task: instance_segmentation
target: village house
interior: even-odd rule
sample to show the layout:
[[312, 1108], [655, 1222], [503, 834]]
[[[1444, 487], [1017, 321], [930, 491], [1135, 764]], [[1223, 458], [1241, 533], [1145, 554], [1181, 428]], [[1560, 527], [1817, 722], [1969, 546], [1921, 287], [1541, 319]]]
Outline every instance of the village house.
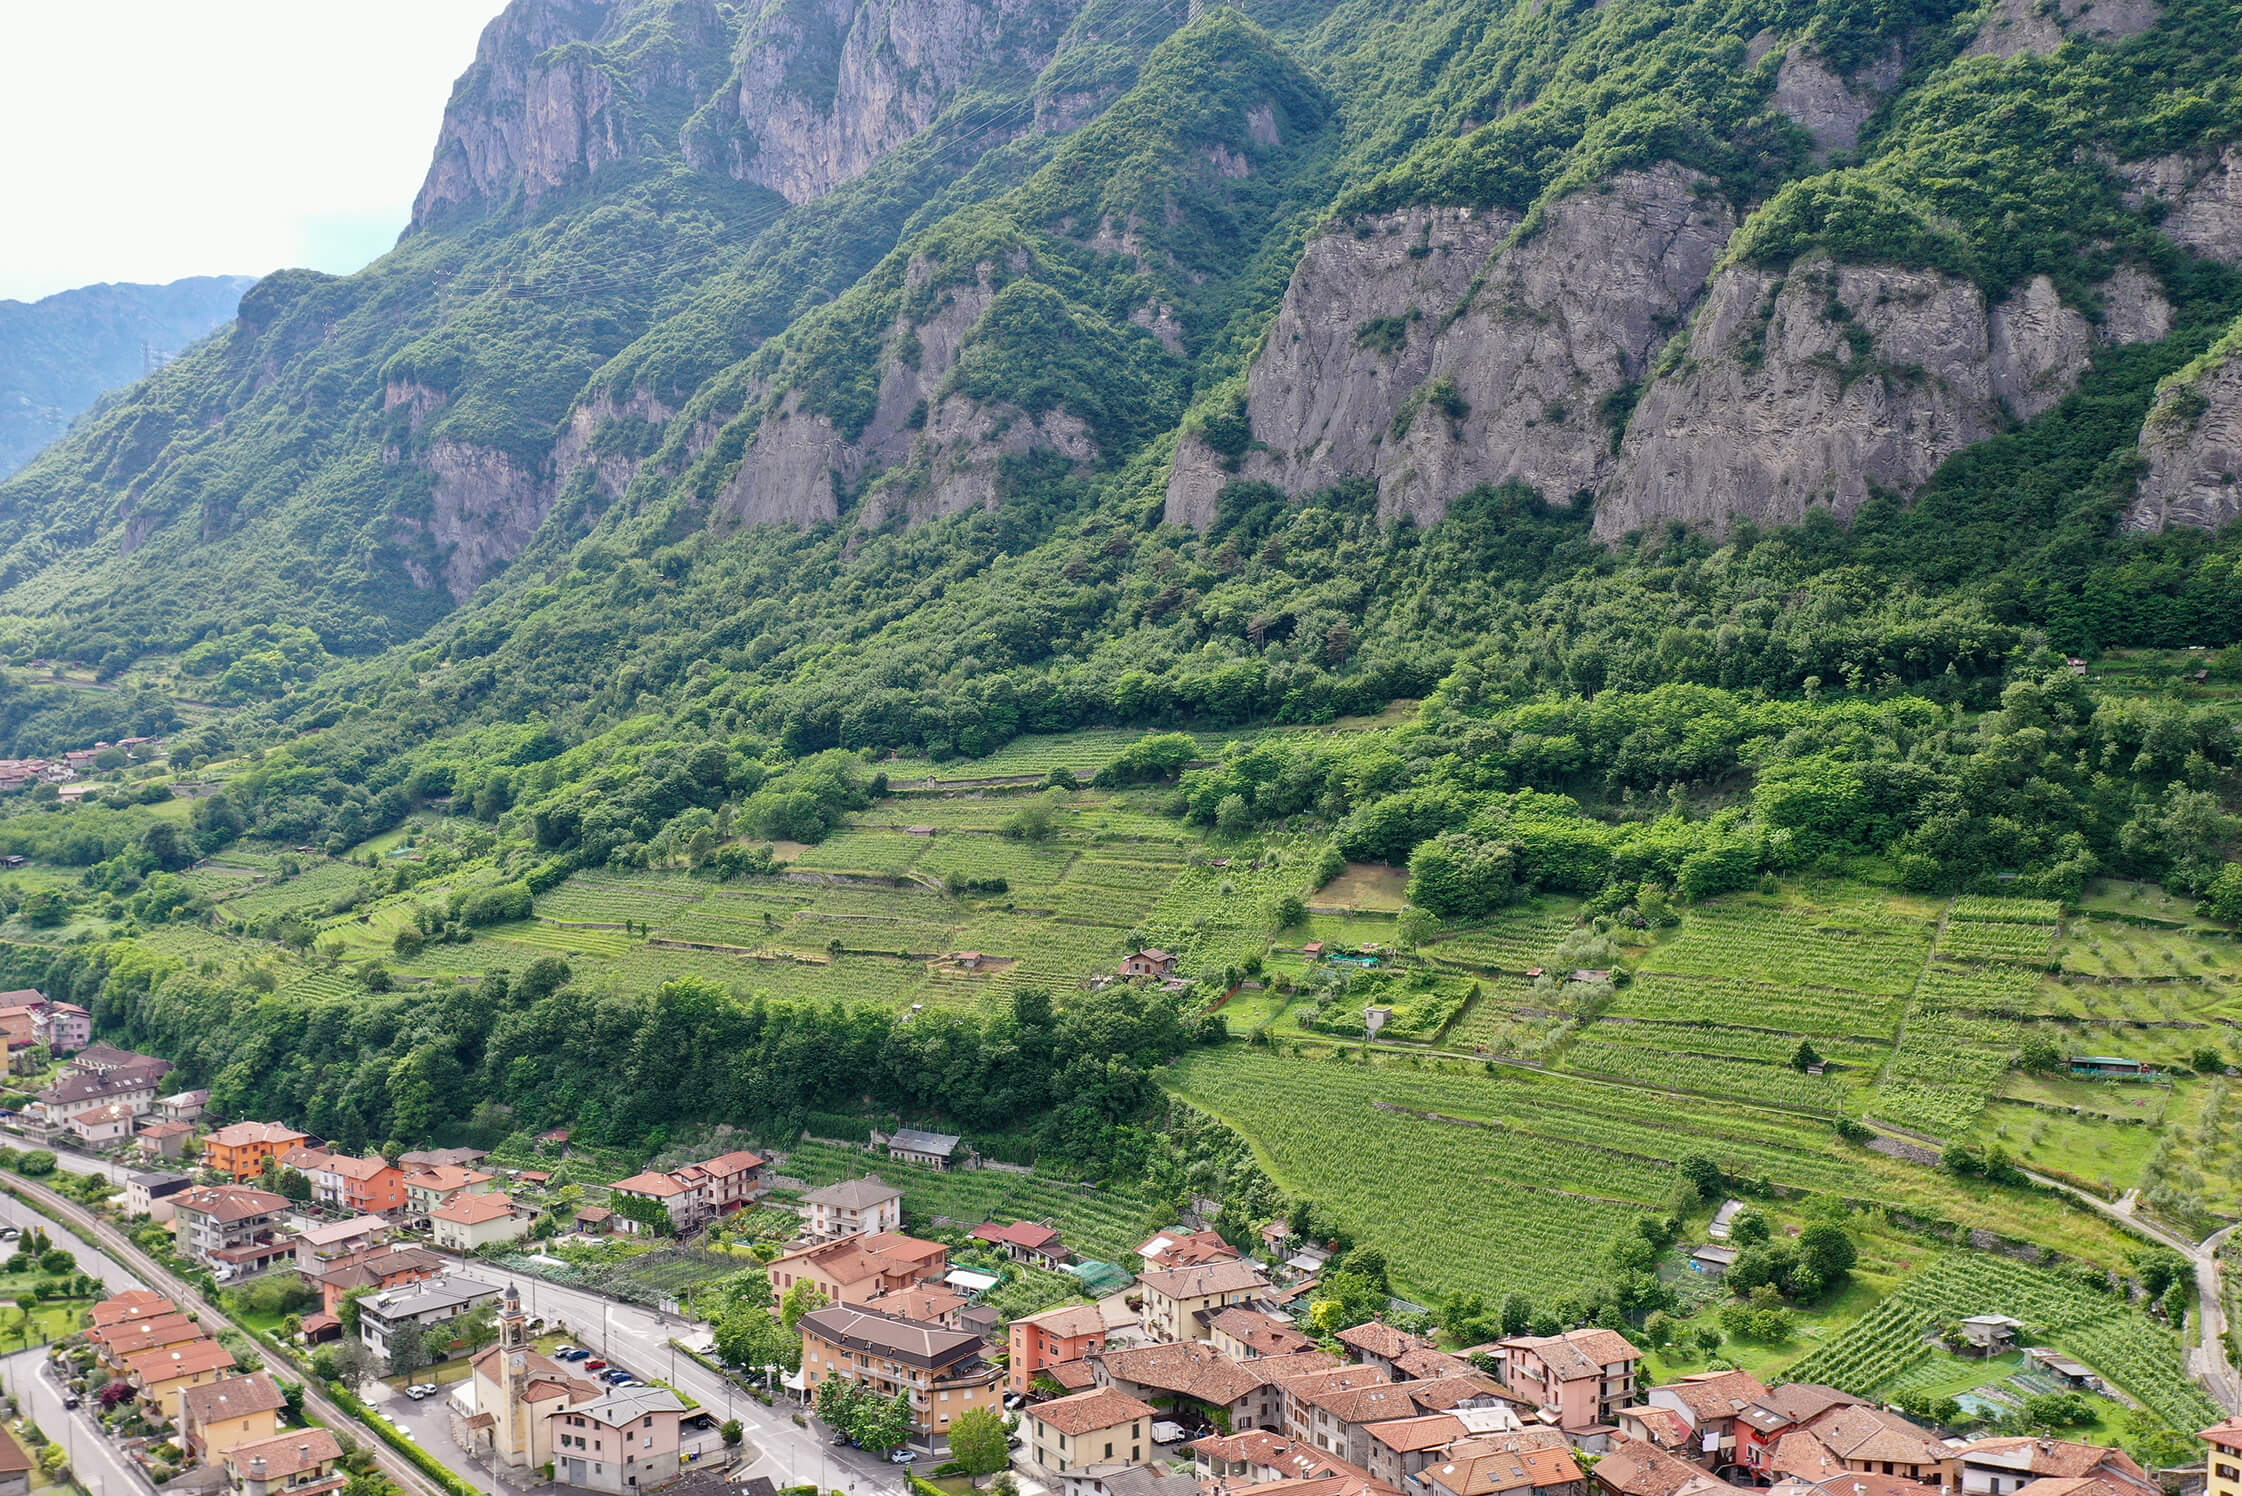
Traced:
[[67, 1132], [84, 1148], [98, 1150], [124, 1141], [131, 1135], [140, 1112], [133, 1106], [120, 1102], [114, 1102], [107, 1105], [78, 1112], [67, 1119], [64, 1125]]
[[157, 1115], [167, 1121], [189, 1123], [198, 1122], [207, 1110], [210, 1092], [206, 1089], [199, 1088], [179, 1092], [157, 1098], [153, 1109]]
[[1011, 1260], [1055, 1271], [1066, 1264], [1071, 1255], [1063, 1245], [1058, 1231], [1051, 1226], [1029, 1222], [1016, 1222], [1008, 1225], [986, 1222], [974, 1227], [969, 1234], [976, 1239], [1000, 1248]]
[[[1372, 1458], [1369, 1428], [1373, 1425], [1416, 1418], [1424, 1412], [1411, 1397], [1409, 1384], [1381, 1379], [1368, 1385], [1348, 1385], [1344, 1380], [1307, 1377], [1288, 1385], [1288, 1432], [1358, 1467], [1366, 1467]], [[1354, 1370], [1371, 1371], [1375, 1368], [1359, 1367]]]
[[[753, 1151], [739, 1150], [663, 1173], [648, 1171], [618, 1182], [610, 1188], [614, 1196], [648, 1203], [664, 1210], [673, 1230], [682, 1235], [692, 1233], [713, 1220], [752, 1202], [767, 1189], [767, 1159]], [[618, 1209], [617, 1230], [640, 1231], [645, 1225]]]
[[322, 1496], [342, 1489], [349, 1480], [339, 1466], [343, 1454], [338, 1438], [332, 1430], [316, 1426], [293, 1430], [273, 1438], [236, 1446], [223, 1456], [233, 1496]]
[[1109, 1386], [1030, 1406], [1025, 1412], [1031, 1461], [1053, 1475], [1105, 1465], [1142, 1463], [1149, 1448], [1154, 1409], [1142, 1401]]
[[1145, 1335], [1156, 1342], [1195, 1339], [1202, 1333], [1201, 1311], [1214, 1311], [1245, 1303], [1270, 1289], [1269, 1279], [1255, 1266], [1238, 1258], [1195, 1266], [1157, 1270], [1141, 1274], [1137, 1280], [1143, 1296], [1140, 1314]]
[[888, 1140], [887, 1145], [889, 1156], [900, 1161], [945, 1171], [951, 1168], [954, 1154], [962, 1141], [958, 1136], [908, 1128], [895, 1130]]
[[1211, 1230], [1192, 1232], [1176, 1229], [1152, 1237], [1136, 1250], [1145, 1270], [1176, 1269], [1239, 1259], [1241, 1254], [1216, 1232]]
[[[1804, 1429], [1830, 1411], [1863, 1401], [1836, 1388], [1806, 1383], [1787, 1383], [1774, 1388], [1737, 1415], [1735, 1459], [1756, 1471], [1767, 1467], [1773, 1446], [1791, 1432]], [[1685, 1449], [1694, 1441], [1691, 1421], [1673, 1408], [1650, 1409], [1646, 1406], [1622, 1411], [1620, 1424], [1630, 1437], [1647, 1437], [1669, 1449]], [[1680, 1431], [1677, 1437], [1668, 1437], [1668, 1428]], [[1646, 1421], [1652, 1413], [1662, 1422]]]
[[4, 1426], [0, 1426], [0, 1496], [30, 1496], [32, 1461], [21, 1445]]
[[1175, 976], [1179, 958], [1175, 954], [1155, 948], [1147, 948], [1124, 958], [1119, 970], [1124, 978], [1146, 978], [1161, 980]]
[[376, 1153], [360, 1158], [333, 1153], [323, 1161], [315, 1161], [304, 1171], [313, 1186], [314, 1197], [321, 1205], [358, 1214], [394, 1215], [404, 1212], [408, 1204], [403, 1184], [404, 1172]]
[[112, 1107], [124, 1107], [136, 1118], [150, 1108], [161, 1082], [159, 1076], [143, 1070], [129, 1069], [121, 1071], [68, 1072], [35, 1096], [25, 1118], [35, 1136], [51, 1137], [75, 1116]]
[[151, 1159], [178, 1160], [184, 1156], [186, 1145], [194, 1132], [190, 1123], [160, 1119], [140, 1122], [133, 1135], [143, 1155]]
[[[921, 1323], [984, 1334], [992, 1330], [1002, 1315], [992, 1308], [976, 1305], [967, 1296], [944, 1284], [925, 1282], [878, 1295], [865, 1302], [865, 1307], [876, 1312]], [[961, 1318], [961, 1314], [971, 1314], [971, 1323]]]
[[470, 1147], [445, 1148], [412, 1150], [401, 1153], [395, 1162], [409, 1172], [448, 1168], [473, 1169], [489, 1156], [487, 1150]]
[[802, 1375], [805, 1393], [814, 1396], [816, 1386], [830, 1376], [844, 1376], [886, 1398], [908, 1393], [916, 1430], [926, 1436], [941, 1436], [956, 1417], [977, 1408], [1001, 1409], [1000, 1372], [987, 1358], [988, 1345], [979, 1336], [915, 1323], [860, 1308], [836, 1305], [804, 1315], [799, 1323], [803, 1341]]
[[323, 1223], [303, 1228], [296, 1239], [296, 1267], [307, 1276], [316, 1277], [332, 1263], [361, 1253], [386, 1241], [391, 1233], [390, 1223], [380, 1216], [362, 1215], [338, 1221]]
[[678, 1475], [682, 1421], [689, 1412], [684, 1402], [666, 1387], [618, 1388], [595, 1400], [571, 1406], [552, 1415], [555, 1474], [561, 1484], [623, 1495], [667, 1483]]
[[214, 1340], [202, 1338], [142, 1353], [126, 1362], [122, 1371], [146, 1409], [163, 1420], [176, 1423], [181, 1415], [181, 1400], [188, 1389], [218, 1380], [238, 1369], [233, 1354]]
[[1368, 1454], [1367, 1471], [1373, 1478], [1399, 1489], [1407, 1479], [1443, 1457], [1449, 1447], [1472, 1432], [1459, 1416], [1449, 1413], [1436, 1413], [1371, 1425], [1366, 1429]]
[[2242, 1496], [2242, 1418], [2230, 1418], [2201, 1432], [2207, 1454], [2205, 1496]]
[[896, 1230], [850, 1236], [780, 1255], [767, 1268], [773, 1292], [782, 1296], [799, 1282], [812, 1282], [828, 1301], [837, 1304], [862, 1304], [875, 1297], [943, 1276], [947, 1268], [947, 1248], [941, 1244], [910, 1237]]
[[280, 1124], [250, 1121], [233, 1123], [215, 1130], [203, 1139], [203, 1165], [211, 1170], [229, 1175], [237, 1182], [260, 1176], [268, 1159], [280, 1159], [306, 1141], [307, 1134]]
[[0, 1005], [0, 1040], [4, 1040], [10, 1069], [17, 1073], [31, 1073], [31, 1052], [38, 1044], [36, 1015], [33, 1008], [21, 1005]]
[[281, 1433], [281, 1416], [285, 1404], [278, 1386], [271, 1376], [261, 1372], [247, 1376], [232, 1377], [187, 1389], [182, 1396], [179, 1441], [196, 1463], [210, 1463], [237, 1446], [274, 1437]]
[[175, 1217], [175, 1201], [177, 1196], [193, 1187], [192, 1179], [183, 1174], [165, 1172], [133, 1171], [127, 1173], [125, 1196], [128, 1216], [144, 1216], [160, 1223], [170, 1223]]
[[113, 1375], [121, 1374], [131, 1360], [148, 1353], [211, 1338], [202, 1327], [185, 1314], [174, 1312], [91, 1329], [86, 1334], [100, 1364]]
[[[1901, 1416], [1827, 1388], [1785, 1388], [1776, 1390], [1737, 1416], [1738, 1451], [1731, 1456], [1756, 1475], [1764, 1473], [1821, 1481], [1841, 1473], [1880, 1474], [1933, 1485], [1943, 1480], [1946, 1451], [1942, 1439]], [[1780, 1428], [1769, 1430], [1770, 1405], [1782, 1402], [1788, 1392], [1795, 1407], [1832, 1393], [1837, 1400]]]
[[1239, 1361], [1292, 1354], [1315, 1348], [1318, 1341], [1288, 1323], [1267, 1314], [1245, 1308], [1231, 1307], [1209, 1313], [1202, 1311], [1202, 1332], [1194, 1337], [1208, 1341], [1219, 1351]]
[[416, 1324], [434, 1340], [442, 1338], [441, 1326], [470, 1312], [477, 1305], [499, 1299], [499, 1290], [484, 1284], [446, 1277], [411, 1284], [401, 1289], [372, 1293], [357, 1301], [362, 1343], [374, 1354], [387, 1358], [395, 1332], [406, 1323]]
[[338, 1314], [343, 1297], [353, 1290], [364, 1288], [387, 1292], [441, 1276], [449, 1267], [447, 1260], [421, 1247], [388, 1245], [373, 1247], [329, 1262], [314, 1278], [321, 1291], [323, 1312], [330, 1316]]
[[285, 1226], [291, 1203], [277, 1193], [245, 1185], [191, 1187], [172, 1196], [174, 1237], [182, 1253], [215, 1268], [228, 1269], [237, 1274], [256, 1273], [294, 1256], [294, 1239]]
[[131, 1289], [96, 1303], [89, 1314], [94, 1328], [104, 1328], [134, 1320], [147, 1319], [178, 1312], [175, 1302], [164, 1295], [145, 1289]]
[[1421, 1351], [1438, 1351], [1434, 1341], [1398, 1330], [1378, 1318], [1338, 1331], [1337, 1338], [1347, 1349], [1349, 1358], [1356, 1363], [1376, 1366], [1390, 1377], [1398, 1379], [1407, 1375], [1397, 1364], [1402, 1358]]
[[0, 1005], [26, 1007], [33, 1017], [35, 1040], [57, 1056], [69, 1055], [85, 1049], [92, 1043], [90, 1010], [77, 1004], [53, 1001], [36, 989], [23, 989], [0, 995]]
[[419, 1165], [404, 1175], [407, 1225], [425, 1226], [432, 1211], [450, 1203], [463, 1193], [483, 1193], [493, 1181], [494, 1176], [463, 1165], [440, 1163]]
[[429, 1219], [435, 1244], [440, 1248], [468, 1255], [492, 1244], [519, 1240], [528, 1235], [534, 1222], [534, 1212], [518, 1208], [506, 1193], [462, 1194], [431, 1212]]
[[809, 1236], [824, 1239], [899, 1231], [902, 1223], [902, 1192], [886, 1184], [878, 1174], [870, 1174], [808, 1192], [802, 1197]]
[[1450, 1447], [1443, 1458], [1429, 1463], [1402, 1484], [1409, 1496], [1585, 1496], [1587, 1480], [1560, 1430], [1537, 1429], [1493, 1436], [1467, 1438]]
[[1695, 1458], [1714, 1470], [1739, 1462], [1738, 1443], [1739, 1420], [1746, 1411], [1765, 1403], [1770, 1391], [1748, 1372], [1733, 1370], [1691, 1374], [1650, 1390], [1645, 1399], [1650, 1405], [1669, 1409], [1685, 1420], [1691, 1428], [1691, 1452]]
[[1105, 1348], [1108, 1332], [1104, 1316], [1095, 1305], [1067, 1305], [1013, 1320], [1008, 1331], [1007, 1387], [1010, 1392], [1022, 1395], [1029, 1393], [1038, 1374], [1057, 1365], [1080, 1362]]
[[1236, 1431], [1258, 1428], [1283, 1430], [1286, 1410], [1285, 1379], [1335, 1365], [1335, 1359], [1318, 1351], [1242, 1364], [1201, 1340], [1119, 1348], [1110, 1347], [1089, 1357], [1094, 1384], [1117, 1389], [1156, 1406], [1197, 1411], [1217, 1426]]
[[2073, 1441], [2019, 1436], [1977, 1439], [1949, 1447], [1945, 1479], [1948, 1496], [2008, 1496], [2041, 1480], [2098, 1481], [2104, 1488], [2097, 1496], [2158, 1496], [2161, 1487], [2125, 1452]]
[[1369, 1472], [1354, 1468], [1318, 1449], [1264, 1428], [1229, 1434], [1215, 1434], [1193, 1441], [1185, 1446], [1192, 1454], [1196, 1476], [1222, 1490], [1233, 1490], [1240, 1486], [1317, 1479], [1337, 1476], [1369, 1479]]
[[615, 1218], [613, 1212], [603, 1206], [583, 1206], [576, 1211], [573, 1218], [574, 1229], [581, 1233], [592, 1235], [606, 1234]]
[[1606, 1496], [1734, 1496], [1738, 1489], [1683, 1459], [1656, 1446], [1616, 1436], [1589, 1476], [1593, 1492]]
[[1501, 1382], [1520, 1393], [1535, 1399], [1545, 1414], [1569, 1432], [1611, 1424], [1615, 1412], [1634, 1401], [1636, 1370], [1643, 1354], [1619, 1333], [1602, 1329], [1581, 1329], [1556, 1335], [1512, 1337], [1496, 1343]]

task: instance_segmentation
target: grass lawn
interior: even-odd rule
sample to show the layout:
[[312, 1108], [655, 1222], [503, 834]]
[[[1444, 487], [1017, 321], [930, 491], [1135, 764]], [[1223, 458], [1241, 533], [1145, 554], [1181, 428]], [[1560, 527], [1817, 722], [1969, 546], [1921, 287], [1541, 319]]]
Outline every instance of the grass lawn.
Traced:
[[1316, 905], [1376, 912], [1398, 912], [1406, 902], [1407, 870], [1383, 863], [1349, 863], [1342, 874], [1316, 891], [1311, 900]]
[[1261, 992], [1240, 992], [1220, 1009], [1232, 1034], [1246, 1034], [1278, 1017], [1291, 1000], [1280, 994], [1265, 991]]

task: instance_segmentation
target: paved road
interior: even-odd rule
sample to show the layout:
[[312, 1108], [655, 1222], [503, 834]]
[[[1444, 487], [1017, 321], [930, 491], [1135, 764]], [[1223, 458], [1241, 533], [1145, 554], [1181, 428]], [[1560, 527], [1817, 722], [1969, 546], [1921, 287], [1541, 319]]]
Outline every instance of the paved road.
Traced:
[[47, 1349], [41, 1346], [0, 1358], [0, 1381], [21, 1408], [44, 1433], [64, 1446], [73, 1473], [92, 1496], [149, 1496], [154, 1487], [99, 1429], [85, 1409], [73, 1412], [63, 1406], [61, 1390], [46, 1372]]
[[2194, 1272], [2198, 1300], [2195, 1317], [2197, 1339], [2187, 1353], [2188, 1370], [2214, 1402], [2229, 1414], [2242, 1410], [2242, 1382], [2229, 1362], [2223, 1337], [2227, 1322], [2217, 1250], [2233, 1227], [2228, 1227], [2198, 1243], [2179, 1235], [2137, 1211], [2137, 1192], [2128, 1191], [2115, 1204], [2058, 1179], [2027, 1170], [2027, 1175], [2037, 1184], [2064, 1192], [2081, 1203], [2188, 1258]]
[[[30, 1181], [14, 1181], [14, 1188], [39, 1198], [85, 1240], [135, 1272], [149, 1286], [171, 1297], [183, 1309], [193, 1310], [202, 1325], [213, 1332], [233, 1326], [221, 1310], [136, 1247], [121, 1232], [74, 1201]], [[317, 1420], [337, 1429], [363, 1429], [362, 1443], [383, 1472], [411, 1496], [446, 1496], [442, 1487], [384, 1443], [320, 1390], [316, 1382], [305, 1382], [305, 1407]]]
[[82, 1270], [98, 1278], [111, 1294], [146, 1286], [138, 1276], [121, 1266], [113, 1259], [15, 1198], [0, 1193], [0, 1223], [28, 1232], [35, 1227], [45, 1229], [56, 1244], [72, 1252]]
[[566, 1324], [570, 1338], [642, 1377], [656, 1377], [671, 1383], [723, 1418], [738, 1418], [759, 1456], [752, 1473], [769, 1475], [780, 1485], [815, 1484], [823, 1491], [852, 1492], [859, 1496], [899, 1492], [905, 1485], [903, 1470], [859, 1449], [832, 1447], [813, 1418], [808, 1429], [794, 1425], [789, 1405], [767, 1408], [668, 1343], [673, 1335], [693, 1344], [706, 1328], [690, 1321], [475, 1261], [460, 1265], [461, 1275], [518, 1286], [528, 1315]]

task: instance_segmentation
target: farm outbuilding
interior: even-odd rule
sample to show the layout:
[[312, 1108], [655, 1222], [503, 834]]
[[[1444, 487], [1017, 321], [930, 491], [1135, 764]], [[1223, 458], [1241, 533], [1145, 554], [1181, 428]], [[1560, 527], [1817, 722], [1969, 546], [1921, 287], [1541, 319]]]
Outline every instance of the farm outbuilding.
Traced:
[[2073, 1056], [2067, 1061], [2071, 1075], [2078, 1078], [2135, 1080], [2153, 1078], [2157, 1072], [2149, 1063], [2125, 1057], [2093, 1056]]

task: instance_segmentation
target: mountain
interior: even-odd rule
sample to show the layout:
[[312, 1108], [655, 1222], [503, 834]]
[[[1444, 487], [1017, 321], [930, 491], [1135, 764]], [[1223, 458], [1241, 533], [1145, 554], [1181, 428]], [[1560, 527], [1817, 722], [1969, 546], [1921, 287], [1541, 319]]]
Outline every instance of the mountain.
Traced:
[[190, 277], [166, 285], [104, 284], [60, 292], [34, 302], [0, 301], [0, 477], [18, 470], [105, 394], [145, 376], [158, 359], [167, 359], [228, 321], [253, 277]]
[[[1806, 524], [1818, 570], [1854, 564], [1958, 617], [2053, 630], [2068, 647], [2202, 640], [2226, 626], [2214, 584], [2179, 612], [2116, 598], [2233, 514], [2229, 329], [2242, 309], [2234, 0], [2112, 0], [2044, 13], [1996, 2], [1588, 4], [1261, 0], [1182, 13], [1145, 0], [516, 0], [489, 26], [446, 111], [410, 233], [356, 277], [280, 273], [250, 290], [237, 321], [0, 486], [0, 602], [31, 620], [29, 644], [109, 670], [170, 662], [248, 625], [311, 630], [322, 670], [410, 643], [492, 681], [439, 709], [446, 720], [534, 708], [593, 725], [644, 692], [675, 692], [691, 655], [740, 648], [767, 665], [758, 711], [812, 743], [1003, 742], [1024, 713], [958, 701], [998, 690], [1054, 724], [1206, 712], [1206, 674], [1254, 682], [1224, 713], [1318, 712], [1428, 687], [1450, 655], [1536, 588], [1591, 586], [1598, 567], [1674, 531], [1720, 540]], [[1532, 554], [1528, 571], [1460, 595], [1437, 570]], [[877, 628], [903, 646], [878, 667], [811, 642]], [[1391, 559], [1373, 578], [1345, 558], [1366, 542]], [[1321, 506], [1342, 528], [1274, 535]], [[964, 645], [956, 618], [1001, 616]]]

